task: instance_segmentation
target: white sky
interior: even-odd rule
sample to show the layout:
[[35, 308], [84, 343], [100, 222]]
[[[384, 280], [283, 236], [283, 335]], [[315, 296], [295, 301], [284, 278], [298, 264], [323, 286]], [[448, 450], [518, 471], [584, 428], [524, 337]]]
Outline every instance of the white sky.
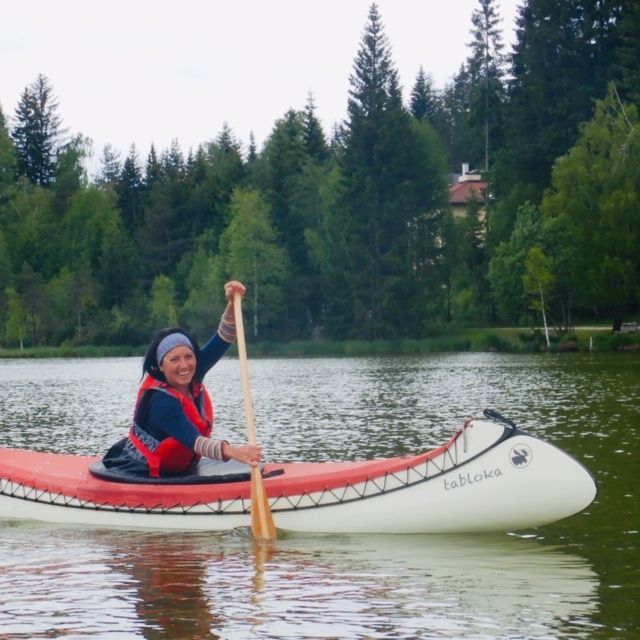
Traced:
[[[276, 121], [289, 109], [304, 109], [309, 92], [313, 93], [317, 115], [329, 135], [334, 124], [345, 119], [350, 76], [372, 0], [11, 0], [0, 7], [0, 104], [6, 116], [12, 118], [22, 91], [42, 73], [47, 76], [59, 101], [59, 114], [70, 134], [80, 133], [93, 140], [95, 163], [108, 142], [125, 158], [134, 142], [143, 164], [153, 142], [159, 154], [177, 139], [184, 154], [218, 135], [225, 121], [245, 148], [253, 131], [259, 149]], [[479, 7], [479, 0], [376, 0], [406, 101], [421, 65], [433, 78], [436, 88], [442, 89], [468, 57], [472, 12]], [[509, 52], [516, 13], [522, 0], [498, 0], [505, 43]]]

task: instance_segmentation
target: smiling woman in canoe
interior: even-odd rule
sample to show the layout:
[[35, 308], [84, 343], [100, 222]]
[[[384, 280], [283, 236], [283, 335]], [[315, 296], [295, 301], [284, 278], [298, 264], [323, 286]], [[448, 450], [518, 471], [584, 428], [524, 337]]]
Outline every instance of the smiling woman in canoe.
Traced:
[[245, 288], [240, 282], [232, 281], [223, 287], [228, 303], [217, 330], [204, 347], [200, 350], [195, 339], [184, 330], [178, 327], [158, 331], [147, 350], [143, 364], [143, 380], [138, 393], [132, 427], [128, 437], [113, 445], [103, 458], [104, 467], [126, 474], [155, 477], [175, 475], [192, 471], [202, 456], [224, 461], [233, 460], [257, 467], [261, 459], [261, 447], [253, 444], [234, 446], [225, 441], [211, 438], [213, 423], [213, 407], [208, 393], [202, 382], [206, 374], [222, 357], [236, 338], [235, 316], [233, 303], [234, 295], [244, 296]]

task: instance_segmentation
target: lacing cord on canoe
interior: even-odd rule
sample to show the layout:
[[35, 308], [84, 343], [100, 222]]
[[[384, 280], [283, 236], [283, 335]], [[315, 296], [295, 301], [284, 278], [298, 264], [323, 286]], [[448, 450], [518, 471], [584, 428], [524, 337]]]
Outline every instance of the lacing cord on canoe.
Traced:
[[[273, 510], [293, 510], [319, 507], [365, 499], [400, 489], [432, 479], [458, 466], [460, 452], [459, 437], [454, 437], [440, 455], [428, 458], [418, 464], [364, 479], [356, 483], [349, 483], [339, 488], [326, 487], [316, 492], [304, 492], [294, 496], [281, 495], [270, 499]], [[175, 513], [199, 515], [204, 514], [229, 514], [250, 513], [250, 501], [240, 497], [224, 501], [217, 500], [210, 503], [200, 502], [190, 505], [176, 504], [171, 506], [159, 504], [152, 507], [141, 504], [129, 504], [97, 503], [90, 500], [83, 499], [76, 495], [66, 495], [41, 489], [36, 489], [25, 484], [0, 478], [0, 495], [41, 503], [76, 508], [127, 513], [141, 513], [154, 514]]]
[[[282, 495], [271, 498], [271, 507], [275, 510], [293, 510], [317, 507], [363, 499], [389, 492], [432, 479], [457, 467], [461, 462], [459, 458], [461, 447], [466, 454], [468, 447], [468, 428], [473, 426], [473, 418], [466, 417], [452, 439], [437, 456], [427, 458], [418, 464], [374, 477], [369, 477], [357, 483], [349, 483], [339, 488], [325, 488], [311, 493], [306, 492], [293, 496]], [[4, 495], [47, 504], [56, 504], [60, 506], [129, 513], [158, 513], [227, 514], [250, 513], [250, 502], [240, 497], [224, 501], [218, 500], [210, 503], [200, 502], [189, 505], [176, 504], [172, 506], [158, 504], [153, 507], [142, 505], [97, 503], [71, 495], [66, 496], [35, 488], [5, 479], [0, 479], [0, 495]]]

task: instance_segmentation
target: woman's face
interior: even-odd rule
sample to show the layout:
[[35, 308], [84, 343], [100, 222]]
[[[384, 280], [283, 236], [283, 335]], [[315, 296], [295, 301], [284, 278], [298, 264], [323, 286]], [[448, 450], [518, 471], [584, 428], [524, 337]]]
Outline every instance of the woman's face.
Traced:
[[188, 393], [190, 383], [195, 373], [196, 367], [196, 358], [194, 352], [187, 346], [181, 345], [172, 349], [165, 355], [159, 368], [164, 374], [168, 384], [182, 392]]

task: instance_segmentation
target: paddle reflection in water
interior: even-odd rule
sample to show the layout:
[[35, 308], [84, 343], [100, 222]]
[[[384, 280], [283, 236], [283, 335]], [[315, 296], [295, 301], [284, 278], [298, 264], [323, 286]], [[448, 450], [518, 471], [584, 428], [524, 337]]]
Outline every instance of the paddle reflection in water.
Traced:
[[[117, 630], [121, 637], [166, 638], [457, 638], [464, 637], [589, 638], [597, 608], [598, 578], [584, 558], [542, 545], [535, 540], [487, 536], [295, 536], [273, 543], [253, 540], [249, 531], [237, 530], [223, 535], [47, 529], [36, 525], [0, 525], [0, 579], [4, 599], [0, 611], [0, 638], [41, 638], [66, 635], [77, 637], [112, 637]], [[22, 545], [30, 549], [27, 562], [19, 550]]]

